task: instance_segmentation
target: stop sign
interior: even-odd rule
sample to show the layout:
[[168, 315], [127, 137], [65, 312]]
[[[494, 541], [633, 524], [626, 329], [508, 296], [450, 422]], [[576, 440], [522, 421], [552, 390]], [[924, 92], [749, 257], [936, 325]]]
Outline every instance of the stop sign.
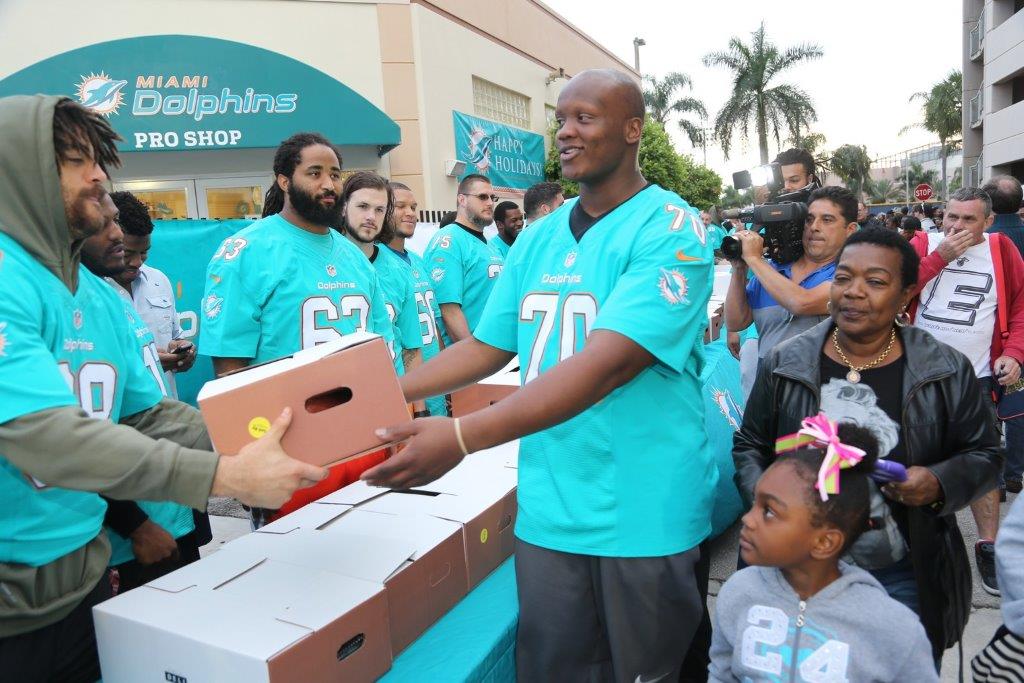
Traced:
[[933, 196], [933, 190], [930, 185], [922, 183], [915, 188], [914, 193], [915, 198], [919, 201], [925, 201], [929, 199]]

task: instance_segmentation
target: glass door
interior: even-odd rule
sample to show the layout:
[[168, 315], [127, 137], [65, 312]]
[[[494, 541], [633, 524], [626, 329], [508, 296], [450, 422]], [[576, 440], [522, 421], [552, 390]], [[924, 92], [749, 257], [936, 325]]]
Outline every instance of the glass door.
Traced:
[[113, 182], [114, 191], [130, 191], [146, 205], [152, 219], [180, 219], [199, 218], [200, 214], [196, 199], [195, 181], [189, 179], [178, 180]]

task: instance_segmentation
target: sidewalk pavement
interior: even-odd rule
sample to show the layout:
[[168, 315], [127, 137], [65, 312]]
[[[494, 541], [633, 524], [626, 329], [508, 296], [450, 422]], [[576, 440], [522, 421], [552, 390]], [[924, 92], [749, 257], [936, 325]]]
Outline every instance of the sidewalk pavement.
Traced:
[[[970, 681], [970, 661], [989, 641], [1002, 622], [999, 610], [999, 599], [984, 592], [974, 567], [973, 583], [972, 612], [963, 639], [964, 667], [964, 680]], [[250, 532], [248, 517], [235, 501], [220, 499], [211, 502], [211, 524], [213, 531], [213, 541], [202, 549], [202, 556], [210, 554], [223, 544]], [[711, 573], [709, 604], [713, 607], [714, 598], [722, 585], [735, 570], [738, 544], [738, 523], [711, 544]], [[977, 538], [976, 528], [969, 510], [963, 510], [957, 516], [973, 568], [974, 564], [973, 548]], [[944, 683], [958, 681], [958, 652], [956, 647], [946, 651], [943, 661], [941, 679]], [[1005, 515], [1016, 496], [1010, 493], [1007, 503], [1001, 506], [1001, 517]]]

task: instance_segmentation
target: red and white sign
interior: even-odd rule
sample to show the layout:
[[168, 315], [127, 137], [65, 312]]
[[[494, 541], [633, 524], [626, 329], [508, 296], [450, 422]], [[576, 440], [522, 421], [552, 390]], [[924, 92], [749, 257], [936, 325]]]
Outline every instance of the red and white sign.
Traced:
[[933, 190], [930, 185], [922, 183], [915, 188], [914, 193], [915, 198], [919, 201], [925, 201], [929, 199], [933, 196]]

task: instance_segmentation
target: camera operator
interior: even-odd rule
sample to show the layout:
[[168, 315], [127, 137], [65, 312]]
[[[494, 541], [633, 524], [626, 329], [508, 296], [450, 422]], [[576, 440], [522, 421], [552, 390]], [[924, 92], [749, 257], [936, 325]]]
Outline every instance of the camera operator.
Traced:
[[[787, 193], [794, 192], [805, 188], [817, 181], [815, 172], [816, 166], [813, 156], [806, 149], [792, 148], [779, 153], [772, 163], [780, 165], [783, 183], [782, 192]], [[755, 187], [755, 198], [758, 204], [767, 203], [771, 198], [771, 193], [768, 187]]]
[[[808, 198], [808, 212], [802, 238], [803, 254], [792, 263], [781, 265], [764, 257], [764, 238], [753, 230], [736, 231], [733, 235], [742, 245], [742, 259], [732, 259], [732, 275], [725, 305], [725, 322], [729, 332], [739, 332], [754, 322], [759, 336], [758, 358], [762, 359], [779, 343], [812, 327], [826, 318], [826, 304], [835, 269], [834, 260], [849, 234], [857, 230], [857, 200], [849, 190], [834, 186], [815, 189]], [[789, 176], [783, 167], [788, 186]], [[753, 276], [748, 281], [748, 268]]]

